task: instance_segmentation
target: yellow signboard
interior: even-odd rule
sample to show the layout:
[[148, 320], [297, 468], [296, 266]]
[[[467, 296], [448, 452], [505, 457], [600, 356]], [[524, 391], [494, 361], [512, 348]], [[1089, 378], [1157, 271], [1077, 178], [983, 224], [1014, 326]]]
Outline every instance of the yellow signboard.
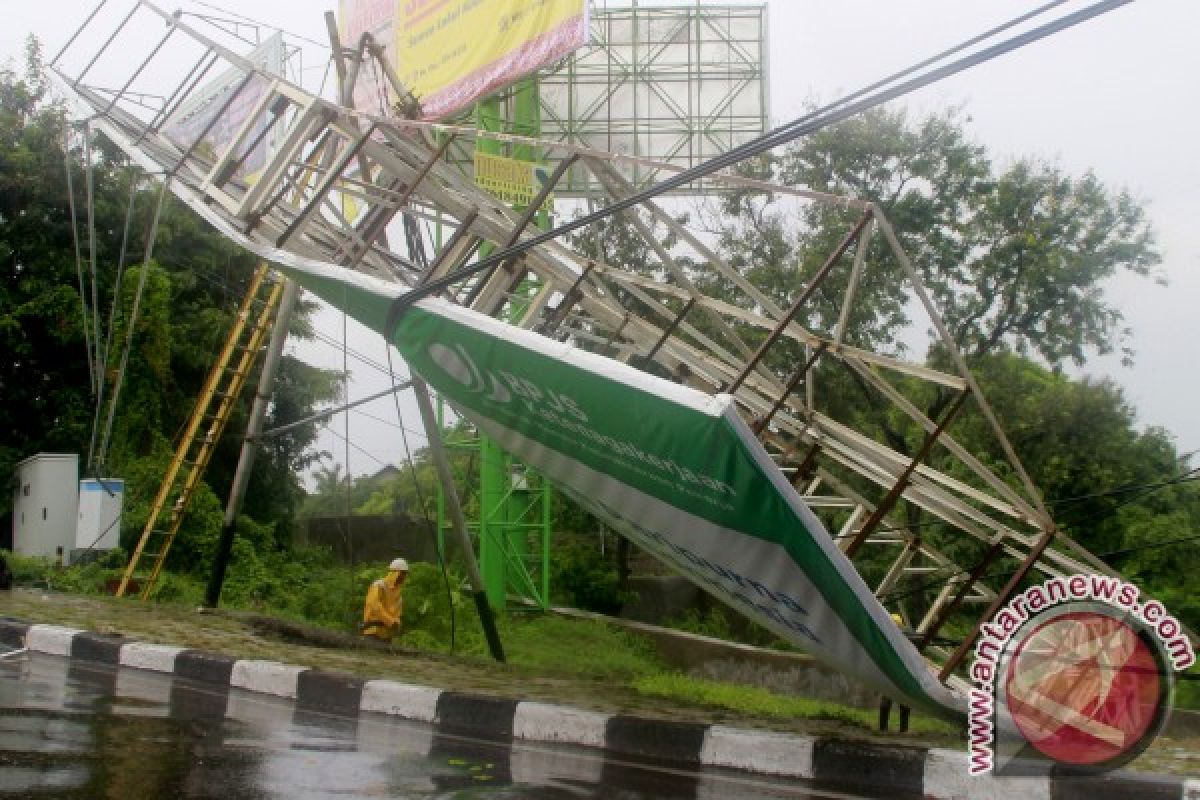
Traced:
[[402, 83], [419, 98], [424, 118], [437, 119], [452, 114], [491, 92], [570, 53], [588, 42], [588, 0], [400, 0], [396, 15], [394, 61]]
[[[475, 184], [510, 206], [528, 207], [549, 180], [550, 171], [546, 166], [533, 163], [475, 151], [474, 158]], [[549, 194], [543, 206], [549, 209], [553, 207], [553, 196]]]

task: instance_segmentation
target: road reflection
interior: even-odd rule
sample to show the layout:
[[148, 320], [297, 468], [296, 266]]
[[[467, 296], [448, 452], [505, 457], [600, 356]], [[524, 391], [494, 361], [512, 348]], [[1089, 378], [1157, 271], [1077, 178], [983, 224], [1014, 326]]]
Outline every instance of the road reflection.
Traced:
[[680, 769], [669, 765], [610, 759], [590, 750], [470, 738], [383, 716], [344, 717], [296, 708], [290, 701], [235, 689], [220, 688], [155, 673], [33, 654], [0, 660], [0, 796], [87, 798], [287, 798], [466, 798], [528, 800], [600, 799], [659, 800], [847, 797], [811, 790], [794, 783], [778, 782], [731, 773]]

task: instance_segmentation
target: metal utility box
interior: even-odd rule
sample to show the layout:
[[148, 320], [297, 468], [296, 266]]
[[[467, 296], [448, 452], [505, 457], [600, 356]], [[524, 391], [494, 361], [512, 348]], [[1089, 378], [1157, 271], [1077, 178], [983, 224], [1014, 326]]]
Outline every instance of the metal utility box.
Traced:
[[13, 509], [13, 552], [21, 555], [50, 557], [65, 565], [76, 539], [79, 481], [77, 454], [62, 454], [42, 453], [19, 462], [16, 467]]
[[123, 504], [124, 481], [120, 479], [102, 478], [81, 480], [79, 484], [78, 519], [74, 544], [75, 549], [101, 551], [114, 549], [119, 546], [120, 523]]

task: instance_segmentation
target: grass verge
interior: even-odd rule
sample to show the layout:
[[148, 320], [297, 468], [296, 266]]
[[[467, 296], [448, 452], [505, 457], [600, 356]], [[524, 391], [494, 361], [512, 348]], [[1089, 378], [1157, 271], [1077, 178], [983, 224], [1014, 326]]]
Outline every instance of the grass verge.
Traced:
[[[690, 676], [680, 673], [658, 673], [634, 678], [632, 687], [644, 694], [689, 704], [723, 709], [781, 719], [794, 718], [833, 721], [871, 731], [877, 722], [877, 713], [830, 702], [777, 694], [762, 688], [718, 682]], [[936, 736], [957, 737], [959, 728], [951, 723], [913, 713], [910, 719], [910, 733]]]

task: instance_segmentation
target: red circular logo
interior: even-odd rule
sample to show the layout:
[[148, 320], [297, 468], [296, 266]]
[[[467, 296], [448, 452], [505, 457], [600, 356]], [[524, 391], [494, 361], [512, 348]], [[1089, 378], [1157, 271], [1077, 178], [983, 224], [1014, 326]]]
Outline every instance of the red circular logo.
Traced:
[[1085, 767], [1107, 767], [1135, 756], [1157, 733], [1169, 694], [1169, 681], [1156, 650], [1146, 636], [1122, 619], [1102, 609], [1064, 612], [1036, 625], [1017, 646], [1009, 662], [1004, 684], [1008, 710], [1021, 733], [1034, 748], [1058, 762]]

